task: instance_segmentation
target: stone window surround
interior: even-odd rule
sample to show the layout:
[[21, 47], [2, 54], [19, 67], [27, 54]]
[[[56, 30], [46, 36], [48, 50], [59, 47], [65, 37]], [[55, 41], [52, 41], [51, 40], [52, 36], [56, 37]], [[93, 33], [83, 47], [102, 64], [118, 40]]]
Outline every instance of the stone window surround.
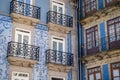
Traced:
[[[101, 67], [100, 66], [96, 66], [98, 67], [95, 67], [87, 69], [87, 79], [90, 80], [89, 77], [89, 75], [93, 74], [94, 76], [94, 80], [96, 80], [96, 74], [99, 73], [100, 73], [100, 77], [101, 79], [99, 80], [103, 80], [102, 79]], [[93, 73], [89, 73], [89, 70], [94, 69], [94, 70], [98, 68], [99, 70], [100, 68], [100, 70], [92, 72]]]

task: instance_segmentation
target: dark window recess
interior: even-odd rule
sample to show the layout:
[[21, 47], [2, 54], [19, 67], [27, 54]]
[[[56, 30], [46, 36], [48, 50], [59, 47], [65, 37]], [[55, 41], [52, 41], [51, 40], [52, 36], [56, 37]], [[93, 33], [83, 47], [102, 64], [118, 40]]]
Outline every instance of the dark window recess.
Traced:
[[102, 80], [101, 73], [101, 68], [99, 67], [93, 67], [95, 68], [91, 68], [87, 70], [88, 76], [88, 80]]
[[109, 49], [115, 49], [120, 48], [120, 17], [118, 17], [113, 19], [112, 19], [108, 21], [107, 20], [107, 25], [108, 37], [108, 41]]
[[111, 66], [111, 76], [112, 80], [120, 80], [120, 62], [116, 62], [118, 63], [112, 63]]
[[84, 0], [83, 3], [83, 11], [86, 17], [86, 15], [89, 15], [93, 13], [97, 10], [97, 4], [96, 0]]
[[107, 7], [113, 5], [118, 1], [116, 0], [105, 0], [105, 6]]
[[52, 78], [52, 80], [64, 80], [61, 78]]
[[98, 28], [99, 27], [96, 26], [92, 27], [86, 30], [86, 49], [87, 55], [94, 54], [98, 52], [99, 52], [99, 45], [98, 32]]

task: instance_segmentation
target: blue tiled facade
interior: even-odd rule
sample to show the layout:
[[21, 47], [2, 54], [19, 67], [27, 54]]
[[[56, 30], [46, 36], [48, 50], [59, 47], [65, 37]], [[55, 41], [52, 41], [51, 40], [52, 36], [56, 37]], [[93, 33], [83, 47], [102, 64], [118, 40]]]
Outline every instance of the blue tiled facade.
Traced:
[[[29, 27], [29, 25], [34, 24], [36, 25], [32, 25], [34, 28], [31, 32], [33, 31], [33, 34], [30, 34], [33, 36], [33, 40], [32, 45], [38, 46], [40, 48], [39, 53], [39, 59], [36, 64], [33, 65], [32, 70], [32, 79], [28, 79], [31, 80], [51, 80], [49, 76], [49, 69], [46, 62], [46, 50], [51, 49], [50, 43], [51, 37], [49, 26], [46, 22], [47, 22], [47, 12], [51, 10], [50, 8], [51, 4], [51, 0], [43, 0], [45, 1], [39, 0], [35, 0], [34, 3], [35, 6], [40, 7], [41, 12], [40, 15], [40, 23], [34, 22], [29, 24], [29, 23], [29, 21], [27, 25], [27, 19], [25, 23], [23, 22], [19, 22], [18, 20], [23, 18], [27, 16], [18, 17], [20, 19], [16, 20], [18, 18], [13, 18], [16, 17], [14, 14], [10, 13], [10, 2], [13, 0], [2, 0], [0, 3], [0, 80], [12, 80], [11, 74], [10, 71], [11, 67], [10, 69], [11, 64], [13, 66], [12, 62], [9, 61], [8, 56], [9, 58], [8, 47], [8, 42], [13, 41], [15, 38], [15, 27], [16, 29], [15, 23], [19, 23], [20, 25], [24, 25]], [[66, 37], [65, 39], [67, 48], [66, 51], [67, 53], [65, 54], [72, 55], [72, 54], [74, 55], [73, 49], [73, 45], [72, 41], [73, 39], [71, 30], [70, 30], [66, 33], [59, 32], [60, 34], [64, 34]], [[72, 13], [71, 12], [72, 8], [73, 8], [69, 1], [64, 1], [66, 2], [65, 5], [66, 5], [65, 8], [66, 15], [72, 16], [74, 14]], [[72, 76], [74, 75], [72, 69], [69, 69], [68, 72], [62, 72], [66, 74], [67, 74], [65, 80], [74, 80]], [[24, 4], [30, 4], [30, 0], [26, 0], [26, 3]], [[15, 65], [15, 67], [19, 67], [19, 65]], [[21, 2], [23, 1], [21, 0], [17, 0]], [[20, 67], [24, 67], [22, 64]], [[25, 28], [26, 30], [28, 29], [26, 28]], [[70, 58], [72, 57], [67, 58], [70, 59]], [[30, 16], [29, 14], [28, 17]], [[13, 53], [14, 55], [14, 50]], [[16, 14], [18, 13], [14, 13]], [[62, 27], [64, 27], [63, 25]], [[73, 27], [75, 27], [74, 25]], [[75, 54], [77, 54], [76, 52]], [[64, 67], [66, 67], [65, 65]], [[73, 65], [72, 67], [74, 67]], [[58, 77], [60, 77], [59, 75]], [[54, 78], [54, 75], [53, 76]]]
[[[48, 31], [48, 27], [44, 25], [37, 25], [35, 31], [35, 41], [34, 41], [36, 46], [40, 46], [40, 51], [39, 56], [40, 54], [39, 59], [38, 65], [37, 63], [35, 66], [35, 68], [33, 76], [33, 80], [49, 80], [46, 78], [48, 78], [47, 74], [48, 75], [47, 71], [46, 62], [46, 55], [45, 51], [47, 50], [49, 46], [48, 47], [49, 36]], [[37, 76], [36, 74], [37, 72]]]
[[11, 18], [6, 16], [0, 15], [0, 77], [1, 75], [0, 80], [8, 80], [8, 72], [9, 64], [7, 60], [7, 45], [10, 40], [11, 42], [12, 34], [12, 25]]

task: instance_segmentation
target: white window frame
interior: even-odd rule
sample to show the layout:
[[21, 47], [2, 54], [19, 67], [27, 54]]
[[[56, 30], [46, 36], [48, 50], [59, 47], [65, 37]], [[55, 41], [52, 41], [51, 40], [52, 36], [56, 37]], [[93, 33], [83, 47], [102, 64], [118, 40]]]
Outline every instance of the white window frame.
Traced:
[[[22, 33], [22, 35], [28, 35], [29, 36], [29, 40], [28, 44], [31, 44], [31, 31], [19, 28], [16, 28], [15, 31], [15, 42], [17, 42], [18, 41], [17, 34], [21, 34]], [[25, 33], [21, 32], [20, 33], [16, 30], [20, 30], [28, 32], [30, 34]]]
[[[61, 52], [65, 52], [65, 46], [66, 48], [65, 43], [65, 38], [58, 37], [54, 36], [52, 36], [51, 44], [51, 48], [53, 51], [53, 41], [57, 42], [57, 45], [59, 42], [63, 44], [63, 51]], [[62, 41], [55, 39], [54, 38], [62, 39]], [[60, 51], [58, 49], [58, 44], [57, 46], [57, 51]], [[67, 62], [62, 62], [62, 64], [65, 64]], [[61, 62], [57, 61], [58, 64]], [[62, 53], [65, 55], [67, 53]], [[65, 57], [64, 55], [63, 57]], [[64, 60], [63, 59], [63, 61], [64, 61]], [[53, 62], [54, 62], [54, 61], [53, 60]]]
[[[12, 75], [11, 80], [19, 79], [19, 80], [23, 79], [28, 80], [30, 79], [30, 77], [29, 73], [25, 72], [12, 71]], [[21, 74], [19, 73], [23, 74], [27, 74], [29, 76], [25, 78], [24, 77], [14, 76], [14, 73]]]
[[[62, 7], [63, 9], [63, 13], [61, 14], [65, 14], [65, 3], [60, 1], [55, 0], [51, 0], [52, 2], [52, 12], [53, 10], [53, 5], [56, 5], [58, 7]], [[60, 5], [61, 4], [63, 5]]]
[[[63, 43], [63, 52], [65, 52], [65, 46], [66, 48], [65, 43], [65, 38], [58, 37], [54, 36], [52, 36], [51, 49], [53, 49], [53, 41], [57, 42], [57, 43], [59, 42]], [[61, 41], [53, 38], [56, 38], [64, 40], [62, 41]]]

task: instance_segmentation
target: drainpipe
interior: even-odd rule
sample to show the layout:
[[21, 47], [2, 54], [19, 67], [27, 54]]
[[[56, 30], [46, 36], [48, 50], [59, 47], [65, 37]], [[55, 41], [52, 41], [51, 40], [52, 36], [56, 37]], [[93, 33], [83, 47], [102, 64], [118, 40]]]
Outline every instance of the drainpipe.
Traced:
[[81, 40], [82, 32], [82, 28], [80, 22], [80, 0], [77, 0], [77, 30], [78, 44], [78, 70], [79, 68], [78, 74], [79, 78], [78, 76], [78, 80], [82, 80], [81, 67], [81, 59], [80, 61], [81, 55]]

